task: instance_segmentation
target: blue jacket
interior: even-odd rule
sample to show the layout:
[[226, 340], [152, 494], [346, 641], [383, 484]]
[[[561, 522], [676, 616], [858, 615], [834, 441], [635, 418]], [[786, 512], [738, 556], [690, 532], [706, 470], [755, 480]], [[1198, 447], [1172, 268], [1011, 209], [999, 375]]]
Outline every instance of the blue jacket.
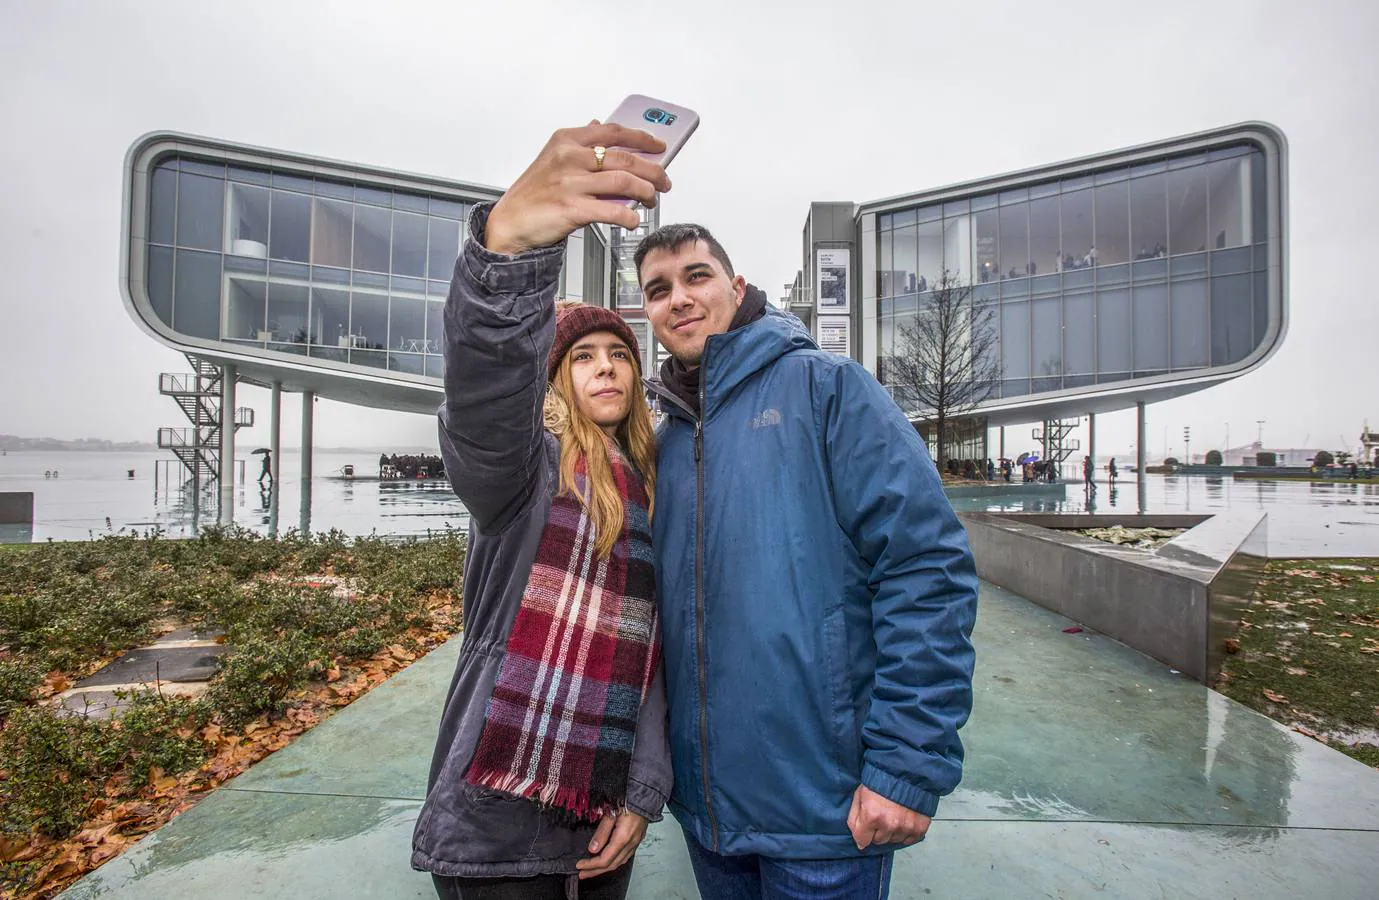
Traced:
[[823, 353], [795, 318], [772, 310], [747, 327], [708, 338], [702, 365], [702, 425], [684, 403], [657, 385], [667, 418], [660, 431], [654, 529], [670, 714], [674, 816], [707, 848], [725, 854], [754, 853], [783, 858], [835, 858], [858, 854], [846, 820], [858, 784], [929, 816], [960, 781], [963, 752], [957, 733], [971, 709], [977, 577], [964, 530], [952, 509], [924, 444], [882, 387], [855, 361]]

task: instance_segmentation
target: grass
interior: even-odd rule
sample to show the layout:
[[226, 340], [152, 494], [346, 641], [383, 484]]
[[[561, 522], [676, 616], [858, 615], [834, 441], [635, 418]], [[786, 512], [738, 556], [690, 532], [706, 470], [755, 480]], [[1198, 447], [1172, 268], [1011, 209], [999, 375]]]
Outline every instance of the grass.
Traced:
[[1228, 646], [1239, 650], [1227, 660], [1218, 687], [1223, 693], [1333, 747], [1369, 765], [1379, 767], [1379, 559], [1271, 561], [1255, 599], [1243, 619], [1238, 642]]
[[[271, 539], [234, 527], [207, 530], [194, 541], [169, 541], [157, 533], [114, 535], [95, 541], [34, 544], [19, 552], [0, 552], [0, 897], [47, 897], [257, 760], [280, 748], [335, 708], [347, 704], [445, 639], [459, 627], [459, 585], [465, 552], [465, 537], [455, 532], [399, 543], [376, 537], [350, 539], [339, 532]], [[183, 625], [225, 632], [230, 649], [203, 699], [188, 702], [144, 691], [117, 720], [58, 715], [50, 698], [125, 652]]]

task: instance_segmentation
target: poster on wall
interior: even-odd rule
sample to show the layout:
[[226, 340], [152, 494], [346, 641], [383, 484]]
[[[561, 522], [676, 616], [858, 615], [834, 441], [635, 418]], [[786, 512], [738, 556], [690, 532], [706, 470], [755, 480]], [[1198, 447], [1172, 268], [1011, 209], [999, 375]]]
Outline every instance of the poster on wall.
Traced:
[[850, 313], [849, 297], [850, 249], [818, 249], [816, 257], [817, 287], [817, 311], [821, 314], [840, 313]]
[[818, 332], [817, 337], [820, 348], [825, 351], [845, 356], [850, 356], [850, 318], [839, 316], [834, 317], [820, 317], [817, 321]]

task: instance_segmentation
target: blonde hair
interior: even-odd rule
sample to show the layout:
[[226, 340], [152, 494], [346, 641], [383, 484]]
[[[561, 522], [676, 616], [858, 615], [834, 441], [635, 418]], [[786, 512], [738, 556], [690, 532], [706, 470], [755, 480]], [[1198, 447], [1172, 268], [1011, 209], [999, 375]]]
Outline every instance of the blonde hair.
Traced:
[[[560, 446], [558, 491], [577, 497], [588, 512], [594, 526], [596, 551], [607, 558], [625, 525], [623, 503], [612, 474], [607, 435], [594, 421], [580, 411], [575, 402], [571, 357], [568, 351], [560, 361], [546, 393], [543, 412], [545, 428], [558, 438]], [[640, 360], [631, 353], [634, 381], [628, 414], [617, 427], [615, 437], [618, 447], [640, 473], [648, 498], [648, 517], [654, 505], [655, 481], [655, 438], [648, 407], [639, 395], [641, 376]], [[581, 454], [585, 457], [589, 489], [587, 497], [575, 487], [575, 466]], [[558, 301], [557, 310], [583, 305], [576, 301]]]

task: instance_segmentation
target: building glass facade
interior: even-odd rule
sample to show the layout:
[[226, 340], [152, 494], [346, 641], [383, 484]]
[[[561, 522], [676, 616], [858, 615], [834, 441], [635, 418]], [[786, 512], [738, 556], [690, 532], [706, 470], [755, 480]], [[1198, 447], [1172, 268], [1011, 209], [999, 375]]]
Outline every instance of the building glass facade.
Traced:
[[[178, 334], [330, 363], [434, 379], [442, 377], [442, 324], [445, 298], [473, 204], [437, 195], [174, 155], [161, 157], [150, 172], [145, 238], [147, 298], [157, 319]], [[562, 277], [562, 294], [603, 304], [608, 252], [601, 236], [587, 230], [572, 236]]]
[[970, 289], [972, 304], [991, 310], [987, 319], [996, 330], [1001, 379], [992, 401], [1230, 365], [1242, 361], [1263, 343], [1269, 325], [1265, 161], [1260, 149], [1242, 143], [993, 192], [881, 211], [876, 217], [875, 270], [862, 275], [875, 278], [878, 378], [886, 384], [886, 361], [897, 352], [897, 334], [916, 314], [945, 273]]

